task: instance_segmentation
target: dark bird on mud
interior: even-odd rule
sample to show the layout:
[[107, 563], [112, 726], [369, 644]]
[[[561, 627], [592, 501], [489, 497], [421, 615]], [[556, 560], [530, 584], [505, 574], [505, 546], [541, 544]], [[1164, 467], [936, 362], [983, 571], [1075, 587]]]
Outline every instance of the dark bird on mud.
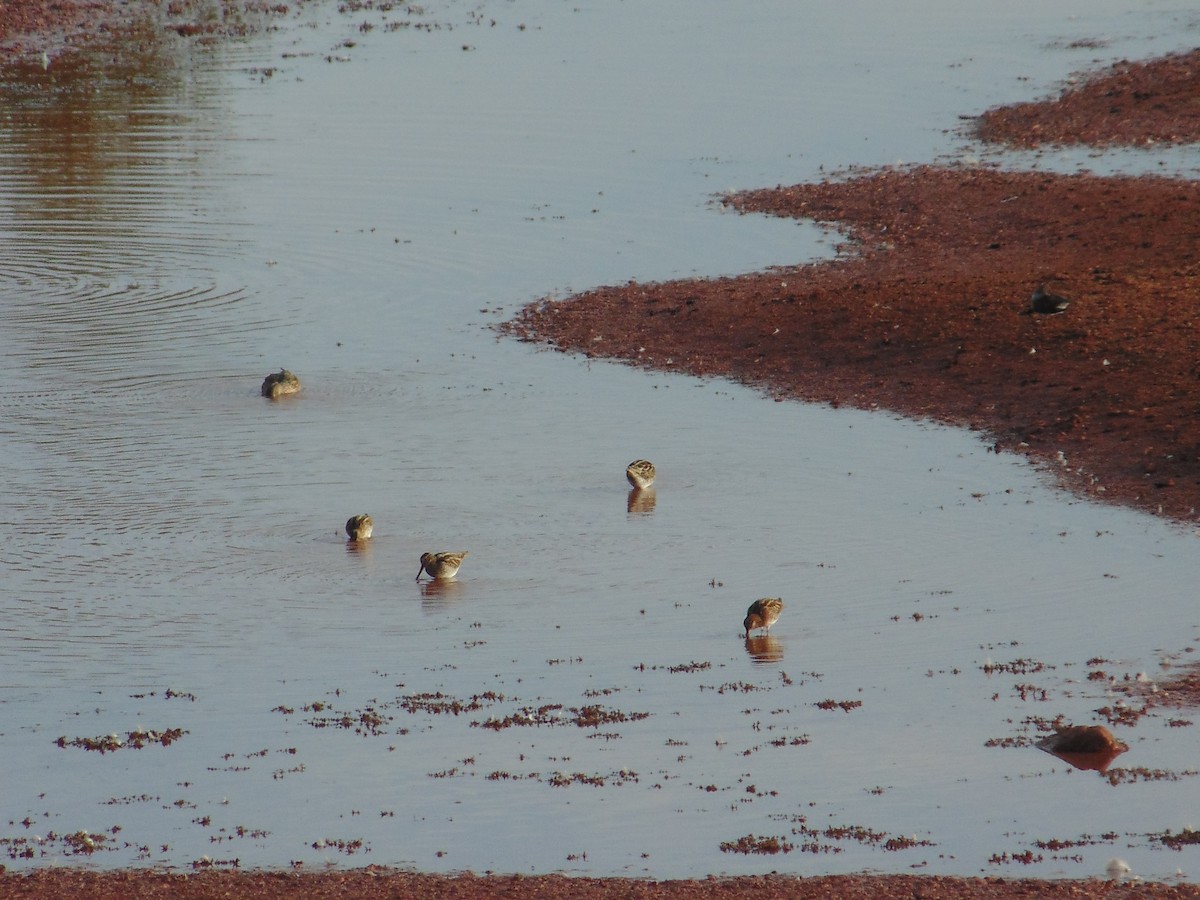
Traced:
[[1029, 307], [1022, 311], [1021, 315], [1029, 315], [1033, 314], [1046, 315], [1058, 314], [1064, 312], [1070, 301], [1061, 296], [1049, 293], [1045, 289], [1044, 284], [1039, 284], [1031, 296]]

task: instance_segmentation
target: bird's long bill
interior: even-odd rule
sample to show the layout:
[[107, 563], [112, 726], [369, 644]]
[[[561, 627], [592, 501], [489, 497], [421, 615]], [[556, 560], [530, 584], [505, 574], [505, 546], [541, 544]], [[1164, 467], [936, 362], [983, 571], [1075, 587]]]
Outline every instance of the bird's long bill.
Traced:
[[425, 571], [425, 566], [423, 562], [422, 562], [417, 576], [415, 580], [419, 580], [421, 576]]

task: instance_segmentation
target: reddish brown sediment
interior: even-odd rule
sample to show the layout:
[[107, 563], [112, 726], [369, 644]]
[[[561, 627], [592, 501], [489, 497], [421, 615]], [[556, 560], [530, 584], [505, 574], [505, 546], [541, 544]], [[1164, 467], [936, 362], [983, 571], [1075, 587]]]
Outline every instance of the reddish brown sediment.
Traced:
[[[516, 335], [564, 350], [702, 376], [723, 376], [757, 385], [775, 396], [885, 410], [978, 428], [1001, 450], [1031, 454], [1080, 493], [1187, 520], [1200, 508], [1200, 340], [1196, 313], [1200, 291], [1200, 189], [1195, 183], [1164, 178], [1012, 173], [987, 168], [924, 166], [856, 174], [848, 180], [744, 192], [726, 199], [739, 210], [813, 219], [849, 228], [853, 251], [839, 259], [734, 277], [606, 287], [527, 307], [509, 327]], [[1052, 316], [1021, 315], [1040, 282], [1072, 301], [1065, 313]]]
[[66, 35], [101, 30], [104, 26], [104, 21], [112, 7], [110, 0], [62, 0], [52, 3], [45, 0], [5, 0], [0, 6], [0, 55], [9, 56], [36, 48], [40, 51], [51, 47], [57, 39], [65, 39]]
[[[1136, 697], [1145, 703], [1144, 709], [1170, 707], [1189, 710], [1200, 706], [1200, 663], [1191, 663], [1173, 668], [1159, 680], [1140, 679], [1135, 681], [1117, 685], [1117, 689], [1128, 695]], [[1173, 720], [1172, 724], [1182, 723], [1190, 726], [1193, 721], [1189, 720]], [[1192, 652], [1191, 647], [1185, 652]]]
[[1076, 84], [1065, 89], [1058, 98], [1007, 105], [987, 111], [975, 121], [974, 133], [981, 139], [1029, 149], [1046, 144], [1080, 144], [1093, 146], [1140, 145], [1191, 143], [1200, 140], [1200, 49], [1147, 61], [1121, 61], [1100, 72], [1087, 74]]
[[49, 62], [80, 51], [120, 41], [142, 29], [137, 41], [142, 41], [158, 32], [164, 37], [170, 36], [209, 41], [233, 35], [243, 35], [259, 29], [269, 20], [286, 14], [304, 0], [222, 0], [215, 4], [201, 0], [0, 0], [0, 60], [35, 62], [45, 52]]
[[[843, 258], [737, 277], [604, 287], [561, 301], [532, 304], [508, 328], [517, 335], [569, 351], [624, 360], [636, 365], [742, 380], [781, 397], [888, 410], [974, 428], [989, 434], [997, 449], [1029, 453], [1080, 493], [1182, 520], [1194, 519], [1200, 503], [1200, 366], [1195, 313], [1199, 286], [1200, 192], [1191, 180], [1002, 172], [986, 168], [924, 166], [853, 174], [846, 179], [739, 193], [724, 200], [741, 211], [813, 219], [847, 229], [853, 242]], [[1057, 100], [994, 109], [979, 119], [980, 135], [1023, 145], [1052, 140], [1128, 145], [1196, 139], [1200, 130], [1200, 51], [1139, 63], [1123, 63], [1090, 77]], [[1073, 301], [1061, 316], [1020, 315], [1038, 283]]]
[[146, 900], [153, 898], [188, 900], [231, 897], [277, 900], [281, 898], [357, 898], [361, 900], [447, 898], [466, 900], [489, 897], [520, 898], [527, 900], [754, 900], [813, 900], [833, 897], [890, 900], [919, 897], [931, 900], [1022, 898], [1083, 898], [1101, 896], [1114, 900], [1125, 898], [1199, 898], [1200, 886], [1092, 880], [1053, 880], [911, 876], [838, 876], [803, 878], [777, 875], [671, 881], [533, 876], [432, 875], [376, 869], [318, 873], [210, 872], [175, 874], [133, 872], [99, 873], [70, 869], [51, 869], [24, 875], [0, 875], [0, 897], [87, 897], [93, 900]]
[[0, 60], [33, 59], [45, 52], [53, 57], [110, 39], [115, 35], [128, 30], [137, 18], [159, 8], [157, 3], [123, 3], [117, 0], [0, 0]]

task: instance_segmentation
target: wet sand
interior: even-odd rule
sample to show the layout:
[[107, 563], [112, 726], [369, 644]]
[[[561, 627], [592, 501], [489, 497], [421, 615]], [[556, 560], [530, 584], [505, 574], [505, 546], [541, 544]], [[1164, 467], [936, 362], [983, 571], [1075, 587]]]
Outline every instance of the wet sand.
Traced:
[[[1191, 313], [1196, 285], [1197, 192], [1188, 182], [1006, 174], [984, 169], [920, 167], [906, 170], [854, 174], [847, 180], [740, 194], [726, 201], [740, 210], [812, 218], [847, 226], [856, 244], [843, 260], [736, 278], [603, 288], [562, 302], [534, 304], [509, 327], [519, 336], [567, 351], [624, 359], [636, 365], [737, 378], [778, 396], [883, 409], [969, 425], [993, 435], [998, 450], [1026, 453], [1049, 466], [1075, 491], [1184, 519], [1193, 519], [1200, 482], [1195, 453], [1198, 365]], [[175, 874], [141, 871], [98, 873], [72, 867], [0, 874], [0, 897], [476, 897], [581, 898], [956, 897], [1200, 897], [1200, 886], [1135, 883], [905, 876], [753, 877], [666, 882], [562, 877], [443, 876], [372, 869], [316, 873], [222, 872]], [[1143, 117], [1125, 116], [1096, 80], [1077, 98], [982, 118], [977, 126], [992, 140], [1098, 140], [1088, 128], [1099, 121], [1110, 142], [1196, 138], [1196, 80], [1181, 62], [1183, 88], [1166, 92], [1159, 63], [1127, 65], [1118, 73], [1134, 107], [1179, 124], [1155, 132]], [[104, 0], [10, 0], [0, 21], [0, 56], [21, 57], [74, 48], [99, 32], [120, 31], [147, 10]], [[1019, 315], [1036, 282], [1072, 298], [1067, 313], [1052, 317]], [[186, 21], [171, 30], [188, 37]]]

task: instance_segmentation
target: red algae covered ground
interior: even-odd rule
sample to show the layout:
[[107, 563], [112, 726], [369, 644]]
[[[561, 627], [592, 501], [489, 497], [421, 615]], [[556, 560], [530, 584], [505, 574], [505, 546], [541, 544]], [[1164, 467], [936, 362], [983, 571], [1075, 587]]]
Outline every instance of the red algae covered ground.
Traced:
[[[762, 386], [776, 396], [895, 411], [969, 426], [992, 435], [998, 449], [1027, 453], [1050, 464], [1074, 490], [1183, 519], [1193, 518], [1200, 505], [1200, 347], [1196, 299], [1200, 294], [1200, 186], [1163, 178], [1108, 178], [928, 166], [860, 174], [847, 180], [746, 192], [727, 198], [736, 209], [836, 223], [850, 232], [853, 252], [841, 259], [728, 278], [607, 287], [526, 308], [511, 327], [522, 338], [549, 343], [560, 349], [703, 376], [725, 376]], [[1065, 313], [1052, 316], [1024, 315], [1033, 289], [1041, 283], [1072, 301]]]
[[1136, 692], [1149, 706], [1187, 708], [1194, 708], [1200, 706], [1200, 664], [1194, 663], [1175, 668], [1172, 675], [1164, 681], [1157, 683], [1155, 690], [1146, 690], [1139, 685]]
[[0, 58], [39, 55], [44, 51], [53, 51], [69, 43], [87, 40], [108, 29], [110, 19], [114, 16], [117, 5], [113, 0], [60, 0], [52, 3], [45, 0], [5, 0], [0, 6]]
[[[842, 259], [731, 278], [614, 286], [527, 307], [509, 329], [518, 336], [569, 351], [626, 360], [637, 365], [736, 378], [780, 396], [893, 411], [971, 427], [991, 435], [997, 450], [1029, 453], [1078, 492], [1186, 521], [1200, 510], [1200, 344], [1195, 327], [1200, 268], [1200, 190], [1194, 182], [1171, 179], [1003, 172], [988, 168], [923, 166], [852, 174], [843, 180], [743, 192], [724, 201], [742, 211], [810, 219], [845, 229], [852, 241]], [[1015, 146], [1074, 143], [1128, 146], [1200, 140], [1200, 50], [1139, 63], [1124, 62], [1087, 78], [1057, 99], [991, 109], [976, 121], [977, 136]], [[1021, 315], [1039, 283], [1072, 302], [1061, 316]]]
[[[219, 0], [215, 4], [196, 0], [24, 0], [0, 0], [0, 60], [36, 61], [45, 52], [49, 61], [105, 44], [126, 40], [140, 28], [186, 38], [208, 41], [257, 31], [270, 19], [287, 13], [290, 5], [280, 0]], [[291, 0], [292, 7], [301, 0]]]
[[1196, 142], [1200, 134], [1200, 49], [1145, 62], [1123, 61], [1103, 71], [1086, 77], [1054, 101], [1037, 101], [1004, 106], [990, 110], [977, 119], [975, 131], [980, 139], [1027, 148], [1048, 144], [1084, 144], [1094, 146], [1172, 144]]
[[405, 898], [409, 900], [424, 898], [522, 898], [528, 900], [656, 900], [663, 898], [674, 900], [815, 900], [819, 898], [923, 898], [929, 900], [1024, 898], [1200, 898], [1200, 886], [1101, 881], [1043, 881], [1018, 879], [899, 876], [880, 877], [850, 876], [803, 878], [772, 876], [656, 882], [617, 878], [601, 879], [554, 876], [441, 876], [373, 869], [314, 874], [208, 872], [192, 875], [127, 872], [102, 874], [66, 869], [0, 877], [0, 898], [33, 897], [85, 897], [99, 900], [146, 900], [151, 897], [185, 900], [232, 897], [245, 898]]

